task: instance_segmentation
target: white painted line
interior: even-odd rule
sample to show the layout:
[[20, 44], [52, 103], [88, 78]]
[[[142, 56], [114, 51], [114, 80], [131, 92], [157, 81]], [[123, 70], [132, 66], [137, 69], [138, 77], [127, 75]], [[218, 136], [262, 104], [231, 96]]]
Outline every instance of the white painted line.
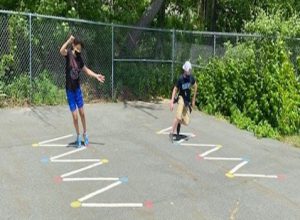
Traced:
[[96, 163], [95, 163], [91, 165], [75, 170], [64, 174], [60, 176], [62, 177], [60, 178], [62, 178], [73, 175], [74, 174], [87, 170], [92, 168], [103, 164], [103, 162], [98, 162]]
[[180, 145], [185, 146], [190, 146], [205, 147], [216, 147], [219, 145], [209, 144], [203, 144], [189, 143], [184, 143]]
[[174, 141], [174, 143], [182, 145], [180, 144], [186, 141], [185, 140], [185, 139], [182, 139], [178, 141]]
[[67, 152], [56, 156], [50, 157], [50, 160], [55, 160], [62, 157], [72, 154], [73, 154], [86, 149], [86, 147], [83, 147], [73, 150]]
[[41, 145], [52, 142], [59, 140], [65, 139], [73, 136], [73, 134], [69, 134], [71, 135], [62, 136], [62, 137], [55, 138], [48, 140], [43, 141], [38, 143], [40, 145]]
[[204, 157], [220, 149], [220, 147], [216, 147], [212, 149], [207, 151], [200, 155], [202, 157]]
[[[180, 135], [184, 135], [188, 137], [189, 138], [196, 137], [196, 135], [192, 133], [180, 133]], [[169, 135], [169, 132], [161, 132], [159, 133], [156, 134]]]
[[241, 161], [244, 159], [242, 158], [233, 158], [219, 157], [205, 157], [202, 159], [207, 160], [213, 160], [228, 161]]
[[[172, 129], [172, 127], [168, 127], [168, 128], [163, 129], [157, 132], [157, 134], [161, 134], [166, 132], [167, 131]], [[168, 133], [167, 132], [167, 134], [168, 134]]]
[[143, 203], [83, 203], [82, 202], [81, 207], [89, 207], [106, 208], [138, 208], [143, 207]]
[[192, 133], [180, 133], [180, 135], [184, 135], [190, 137], [195, 137], [196, 135]]
[[242, 162], [237, 165], [231, 170], [230, 169], [229, 173], [233, 174], [242, 167], [248, 163], [248, 161], [244, 161]]
[[43, 145], [39, 145], [39, 147], [77, 147], [77, 145], [71, 144], [41, 144]]
[[115, 187], [123, 183], [121, 181], [117, 181], [117, 182], [111, 184], [101, 189], [87, 195], [77, 200], [80, 202], [82, 202], [91, 198], [97, 195], [109, 190], [110, 189]]
[[252, 177], [256, 178], [254, 177], [259, 178], [278, 178], [278, 176], [276, 175], [272, 175], [256, 174], [242, 174], [234, 173], [236, 174], [232, 174], [236, 177], [250, 177], [254, 178]]
[[93, 178], [87, 177], [84, 177], [80, 178], [63, 178], [62, 181], [68, 182], [83, 181], [118, 181], [119, 179], [120, 178], [106, 177], [93, 177], [95, 178], [91, 177]]
[[53, 160], [52, 158], [51, 162], [56, 163], [73, 163], [80, 162], [78, 163], [87, 162], [98, 162], [102, 161], [99, 159], [55, 159]]

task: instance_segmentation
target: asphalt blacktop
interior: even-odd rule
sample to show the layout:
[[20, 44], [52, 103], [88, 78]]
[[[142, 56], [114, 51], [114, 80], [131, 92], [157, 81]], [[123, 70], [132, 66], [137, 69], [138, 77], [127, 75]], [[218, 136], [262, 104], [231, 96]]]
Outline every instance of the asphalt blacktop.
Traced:
[[89, 104], [85, 106], [90, 144], [87, 148], [76, 149], [72, 144], [75, 139], [71, 115], [67, 106], [6, 109], [0, 110], [1, 139], [0, 144], [0, 219], [126, 219], [130, 220], [141, 219], [181, 220], [198, 219], [261, 219], [265, 220], [284, 219], [300, 219], [300, 150], [290, 145], [269, 139], [258, 139], [248, 132], [241, 130], [226, 122], [196, 111], [192, 113], [191, 125], [181, 128], [186, 138], [172, 144], [167, 135], [174, 114], [168, 110], [168, 105], [163, 103], [126, 102], [128, 103], [111, 103]]

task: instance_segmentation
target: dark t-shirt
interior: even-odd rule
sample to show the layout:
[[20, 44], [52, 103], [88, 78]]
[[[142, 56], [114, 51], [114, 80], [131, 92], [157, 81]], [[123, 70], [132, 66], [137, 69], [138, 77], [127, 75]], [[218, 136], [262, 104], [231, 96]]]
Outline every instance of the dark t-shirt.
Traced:
[[65, 68], [66, 74], [66, 89], [75, 91], [76, 89], [80, 87], [80, 79], [79, 75], [83, 67], [84, 67], [84, 63], [81, 56], [75, 56], [69, 48], [67, 51], [67, 55], [65, 56], [66, 60], [66, 70]]
[[195, 83], [195, 78], [191, 75], [185, 76], [182, 74], [179, 78], [177, 82], [176, 86], [179, 90], [179, 96], [182, 96], [184, 100], [185, 104], [189, 104], [191, 101], [191, 97], [190, 99], [191, 93], [191, 88]]

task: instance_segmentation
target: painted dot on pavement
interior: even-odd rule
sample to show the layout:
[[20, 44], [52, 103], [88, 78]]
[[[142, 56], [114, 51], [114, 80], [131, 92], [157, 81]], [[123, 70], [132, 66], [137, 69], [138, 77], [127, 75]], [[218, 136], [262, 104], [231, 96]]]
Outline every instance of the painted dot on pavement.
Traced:
[[153, 208], [153, 202], [149, 200], [145, 201], [143, 205], [145, 205], [143, 206], [149, 209]]
[[103, 159], [100, 161], [104, 164], [109, 162], [109, 160], [107, 159]]
[[243, 157], [242, 160], [245, 161], [249, 162], [251, 160], [247, 157]]
[[54, 176], [54, 182], [57, 183], [61, 183], [63, 180], [64, 179], [60, 176], [56, 176], [55, 178]]
[[77, 201], [74, 201], [70, 204], [72, 208], [77, 208], [81, 207], [81, 202]]
[[282, 180], [281, 181], [286, 179], [286, 175], [282, 174], [278, 174], [280, 175], [277, 175], [278, 180]]
[[234, 178], [234, 174], [233, 174], [229, 172], [225, 174], [228, 178]]
[[196, 160], [202, 160], [203, 158], [201, 155], [197, 154], [196, 156]]
[[123, 183], [128, 183], [128, 177], [120, 177], [119, 180]]
[[47, 157], [42, 157], [40, 161], [45, 164], [49, 162], [49, 158]]

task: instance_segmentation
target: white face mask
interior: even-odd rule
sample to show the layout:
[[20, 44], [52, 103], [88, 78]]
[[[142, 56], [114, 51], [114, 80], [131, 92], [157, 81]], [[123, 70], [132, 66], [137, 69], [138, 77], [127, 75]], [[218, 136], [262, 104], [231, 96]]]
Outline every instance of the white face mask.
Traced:
[[192, 73], [191, 68], [189, 71], [185, 71], [184, 69], [184, 75], [188, 76], [191, 75], [191, 71]]

